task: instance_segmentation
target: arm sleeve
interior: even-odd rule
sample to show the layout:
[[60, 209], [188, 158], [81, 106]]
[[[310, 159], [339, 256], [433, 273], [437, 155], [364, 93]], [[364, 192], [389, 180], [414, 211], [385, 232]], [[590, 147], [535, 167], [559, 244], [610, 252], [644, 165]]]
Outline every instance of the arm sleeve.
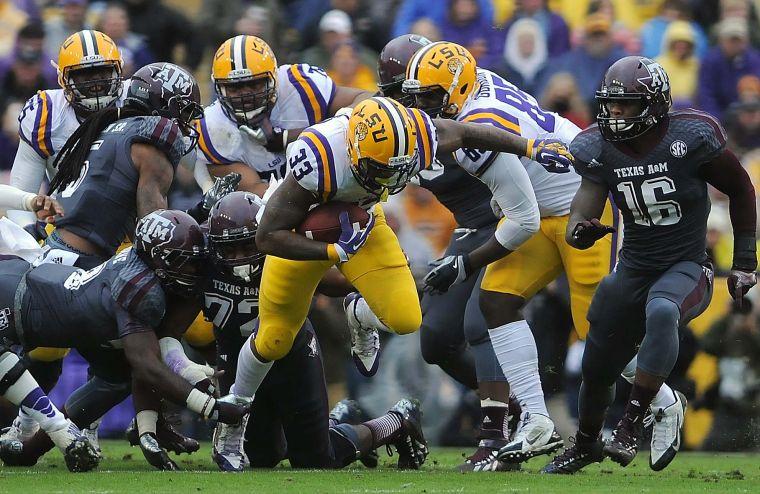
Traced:
[[729, 197], [729, 211], [731, 222], [734, 232], [755, 233], [757, 218], [755, 196], [755, 191], [749, 176], [733, 152], [724, 148], [722, 153], [701, 167], [700, 172], [705, 181]]
[[201, 189], [204, 194], [212, 187], [214, 182], [208, 170], [208, 163], [205, 159], [200, 159], [203, 153], [198, 153], [198, 157], [196, 160], [194, 170], [194, 176], [196, 181], [198, 185]]
[[[11, 171], [10, 178], [10, 184], [16, 188], [36, 195], [39, 191], [45, 175], [46, 167], [46, 160], [41, 156], [24, 140], [20, 140], [19, 145]], [[22, 226], [37, 221], [33, 213], [24, 211], [14, 210], [7, 213], [9, 219]]]
[[537, 232], [540, 226], [540, 214], [536, 197], [526, 170], [521, 161], [514, 155], [503, 153], [499, 153], [488, 167], [478, 178], [489, 187], [495, 200], [503, 212], [505, 218], [499, 225], [495, 233], [495, 237], [500, 244], [511, 251], [515, 250]]
[[11, 186], [0, 184], [0, 209], [15, 209], [27, 211], [31, 210], [30, 204], [32, 199], [37, 196], [35, 194], [23, 191]]

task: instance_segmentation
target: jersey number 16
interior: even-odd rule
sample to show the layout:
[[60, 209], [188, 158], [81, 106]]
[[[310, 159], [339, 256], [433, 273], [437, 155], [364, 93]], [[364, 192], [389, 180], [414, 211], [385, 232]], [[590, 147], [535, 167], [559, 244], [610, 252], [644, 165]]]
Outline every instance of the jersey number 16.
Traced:
[[672, 194], [676, 189], [673, 180], [668, 177], [657, 177], [646, 180], [641, 184], [640, 191], [637, 191], [634, 183], [630, 181], [621, 182], [617, 186], [617, 190], [621, 192], [624, 196], [627, 208], [631, 211], [636, 224], [644, 226], [662, 225], [661, 226], [677, 224], [682, 216], [681, 207], [678, 202], [671, 200], [658, 200], [655, 192], [659, 190], [662, 195]]

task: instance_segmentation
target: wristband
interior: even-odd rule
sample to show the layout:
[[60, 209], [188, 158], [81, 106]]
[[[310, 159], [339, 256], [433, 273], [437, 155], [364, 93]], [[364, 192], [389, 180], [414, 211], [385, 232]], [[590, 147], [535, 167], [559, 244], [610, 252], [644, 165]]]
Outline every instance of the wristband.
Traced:
[[732, 269], [741, 271], [754, 272], [757, 267], [756, 240], [755, 232], [747, 232], [743, 233], [734, 233], [734, 243], [733, 264]]
[[526, 152], [525, 156], [531, 159], [531, 160], [535, 160], [534, 150], [533, 148], [535, 140], [535, 139], [530, 138], [532, 139], [527, 139], [527, 145]]
[[216, 401], [213, 397], [196, 389], [192, 389], [186, 399], [186, 405], [188, 409], [197, 413], [207, 420], [212, 414], [214, 410]]
[[329, 260], [335, 262], [344, 262], [348, 261], [348, 257], [344, 250], [337, 244], [333, 243], [327, 245], [327, 255]]

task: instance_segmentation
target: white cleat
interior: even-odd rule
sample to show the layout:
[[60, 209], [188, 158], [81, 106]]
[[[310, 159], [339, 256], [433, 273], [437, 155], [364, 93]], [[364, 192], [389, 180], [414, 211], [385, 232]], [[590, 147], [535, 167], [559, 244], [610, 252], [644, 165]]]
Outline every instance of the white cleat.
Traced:
[[[227, 472], [240, 472], [250, 465], [248, 458], [244, 450], [245, 434], [246, 425], [251, 414], [246, 414], [239, 425], [230, 425], [222, 423], [218, 423], [213, 436], [213, 446], [212, 457], [220, 469]], [[251, 402], [250, 398], [236, 397], [235, 395], [234, 400], [240, 401]]]
[[645, 418], [645, 425], [653, 424], [649, 464], [652, 470], [659, 471], [667, 467], [675, 457], [681, 446], [685, 411], [687, 407], [687, 401], [684, 395], [678, 391], [674, 391], [675, 402], [667, 407], [653, 410], [651, 415]]
[[23, 421], [18, 415], [9, 427], [5, 428], [0, 435], [0, 440], [17, 441], [24, 442], [34, 436], [39, 429], [39, 424], [35, 421], [31, 421], [31, 425], [32, 426], [25, 426], [24, 422], [29, 423], [30, 421]]
[[346, 296], [343, 303], [346, 315], [351, 338], [351, 352], [354, 363], [358, 371], [363, 375], [367, 377], [374, 376], [378, 369], [379, 363], [380, 344], [378, 330], [375, 328], [364, 326], [359, 319], [356, 310], [357, 304], [362, 298], [358, 292], [353, 292]]
[[102, 453], [99, 443], [98, 430], [100, 425], [100, 421], [91, 424], [89, 428], [82, 429], [83, 434], [88, 440], [95, 450], [100, 454]]
[[549, 417], [539, 414], [532, 413], [525, 411], [520, 425], [511, 441], [499, 450], [498, 459], [503, 461], [515, 463], [523, 462], [535, 456], [552, 453], [563, 446], [563, 440], [555, 430], [554, 423]]
[[55, 431], [46, 431], [52, 441], [62, 452], [68, 469], [73, 472], [83, 472], [91, 470], [97, 466], [101, 458], [99, 454], [75, 424], [69, 420], [66, 420], [67, 425]]

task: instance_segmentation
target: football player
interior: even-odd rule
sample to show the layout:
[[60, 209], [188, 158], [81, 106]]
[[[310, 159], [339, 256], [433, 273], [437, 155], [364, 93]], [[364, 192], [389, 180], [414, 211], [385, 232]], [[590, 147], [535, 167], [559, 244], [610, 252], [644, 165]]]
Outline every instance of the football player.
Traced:
[[[174, 64], [154, 63], [140, 69], [131, 78], [123, 108], [107, 108], [99, 111], [88, 119], [70, 136], [56, 157], [54, 164], [57, 172], [51, 183], [50, 191], [58, 191], [58, 199], [67, 214], [56, 219], [56, 228], [45, 241], [46, 245], [75, 257], [74, 265], [88, 270], [99, 265], [115, 253], [122, 241], [133, 233], [136, 218], [166, 206], [166, 196], [180, 158], [189, 151], [187, 141], [195, 136], [191, 121], [201, 115], [199, 89], [192, 75]], [[68, 414], [80, 427], [95, 422], [108, 410], [125, 399], [130, 392], [128, 367], [120, 351], [90, 346], [80, 348], [80, 352], [93, 366], [93, 378], [70, 396], [66, 408]], [[21, 437], [33, 434], [35, 425], [21, 416], [9, 433]]]
[[[329, 423], [330, 418], [345, 420], [358, 413], [348, 413], [346, 406], [340, 407], [329, 415], [321, 351], [310, 323], [307, 319], [296, 336], [289, 355], [277, 361], [257, 392], [252, 407], [251, 420], [244, 419], [241, 427], [229, 427], [219, 423], [214, 438], [213, 458], [223, 471], [240, 471], [246, 466], [271, 468], [287, 457], [294, 468], [340, 468], [386, 444], [392, 444], [399, 453], [399, 466], [417, 468], [423, 463], [427, 452], [420, 422], [421, 412], [417, 403], [406, 399], [400, 402], [386, 415], [363, 424]], [[222, 394], [229, 392], [234, 380], [239, 354], [249, 336], [256, 331], [258, 312], [259, 288], [265, 256], [256, 249], [255, 237], [258, 226], [256, 216], [263, 204], [257, 195], [239, 190], [224, 197], [212, 208], [208, 222], [208, 239], [213, 262], [204, 284], [205, 316], [214, 323], [219, 367], [225, 372], [218, 378]], [[176, 371], [183, 373], [187, 363], [178, 340], [164, 337], [160, 342], [166, 359]], [[390, 428], [389, 433], [379, 433], [382, 428]], [[244, 450], [244, 432], [248, 439]]]
[[[418, 110], [409, 110], [389, 98], [374, 97], [360, 102], [350, 114], [346, 111], [327, 121], [308, 128], [288, 149], [289, 173], [267, 204], [255, 238], [259, 249], [268, 255], [262, 275], [259, 303], [260, 325], [257, 335], [249, 337], [240, 354], [234, 394], [252, 397], [274, 361], [287, 355], [298, 332], [305, 320], [314, 290], [325, 272], [335, 265], [362, 296], [358, 310], [377, 314], [375, 326], [399, 334], [410, 334], [421, 325], [421, 311], [413, 278], [395, 235], [385, 221], [380, 202], [401, 191], [412, 177], [421, 170], [430, 167], [437, 152], [450, 152], [464, 145], [524, 154], [541, 150], [547, 162], [569, 164], [565, 147], [556, 148], [542, 141], [533, 143], [499, 129], [442, 120], [435, 122]], [[303, 221], [312, 205], [332, 201], [347, 201], [371, 212], [366, 228], [355, 230], [345, 212], [340, 215], [342, 234], [335, 244], [316, 241], [291, 231]]]
[[225, 41], [218, 49], [213, 59], [212, 76], [217, 100], [204, 109], [205, 118], [198, 121], [197, 128], [200, 135], [196, 167], [199, 184], [204, 191], [211, 185], [207, 175], [220, 177], [235, 171], [243, 176], [238, 190], [246, 190], [262, 196], [270, 178], [285, 178], [287, 167], [284, 153], [287, 144], [297, 138], [301, 130], [333, 116], [338, 109], [350, 106], [372, 95], [368, 92], [336, 85], [323, 69], [305, 64], [289, 64], [278, 66], [274, 53], [265, 41], [255, 36], [239, 35]]
[[[276, 58], [267, 42], [255, 36], [239, 35], [225, 41], [217, 50], [212, 63], [212, 76], [217, 100], [204, 109], [204, 118], [197, 122], [199, 142], [195, 171], [196, 179], [204, 192], [212, 185], [211, 177], [222, 177], [234, 171], [242, 176], [238, 189], [255, 193], [262, 197], [268, 186], [268, 179], [283, 179], [287, 170], [285, 151], [287, 144], [295, 140], [304, 128], [332, 117], [339, 108], [351, 106], [362, 99], [370, 97], [372, 93], [336, 85], [323, 69], [305, 64], [289, 64], [278, 66]], [[210, 332], [194, 328], [183, 336], [193, 346], [202, 348], [214, 340]], [[351, 334], [352, 354], [360, 353], [361, 340]]]
[[[659, 63], [645, 57], [631, 56], [620, 59], [610, 67], [596, 96], [599, 107], [596, 124], [581, 132], [572, 142], [582, 183], [573, 201], [565, 240], [576, 249], [590, 249], [612, 229], [600, 219], [607, 195], [611, 195], [623, 214], [625, 234], [617, 268], [603, 280], [595, 294], [588, 315], [590, 327], [582, 363], [582, 383], [579, 396], [579, 428], [573, 444], [543, 469], [548, 473], [572, 473], [607, 456], [624, 467], [636, 456], [646, 412], [675, 364], [679, 349], [678, 326], [686, 324], [706, 308], [712, 295], [713, 269], [705, 248], [706, 226], [710, 205], [707, 187], [708, 183], [727, 195], [734, 236], [733, 267], [727, 283], [730, 295], [740, 304], [745, 293], [756, 284], [756, 198], [750, 178], [734, 154], [726, 146], [726, 136], [720, 124], [711, 115], [691, 109], [672, 112], [668, 75]], [[638, 351], [634, 383], [623, 415], [607, 445], [601, 439], [602, 424], [613, 396], [615, 378]], [[684, 403], [671, 396], [672, 406], [682, 410], [669, 424], [672, 434], [654, 439], [649, 466], [658, 471], [670, 463], [680, 445]]]
[[[60, 48], [56, 65], [60, 89], [42, 90], [27, 101], [18, 118], [20, 142], [11, 172], [10, 184], [29, 193], [38, 193], [46, 174], [48, 179], [52, 179], [56, 171], [53, 165], [56, 156], [70, 136], [88, 116], [99, 110], [116, 106], [122, 93], [122, 58], [117, 46], [107, 35], [95, 30], [84, 30], [73, 34], [64, 41]], [[10, 211], [7, 216], [22, 226], [35, 221], [34, 215], [20, 211]]]
[[[30, 349], [43, 344], [59, 348], [97, 346], [119, 346], [123, 348], [136, 385], [157, 390], [163, 397], [184, 405], [204, 417], [232, 423], [239, 422], [248, 411], [248, 407], [215, 400], [213, 396], [203, 393], [174, 373], [163, 363], [155, 331], [165, 314], [169, 296], [188, 297], [193, 295], [202, 277], [202, 270], [207, 258], [204, 236], [197, 222], [180, 211], [160, 210], [145, 216], [136, 227], [134, 248], [129, 248], [89, 271], [66, 265], [47, 263], [34, 267], [18, 257], [6, 256], [0, 262], [0, 309], [4, 316], [4, 324], [0, 328], [0, 339]], [[33, 414], [45, 431], [50, 430], [49, 423], [56, 418], [55, 424], [68, 424], [60, 413], [46, 414], [52, 405], [38, 389], [31, 395], [22, 394], [17, 386], [28, 388], [33, 381], [14, 354], [4, 351], [0, 357], [3, 392]], [[85, 445], [77, 456], [97, 465], [97, 453], [88, 442], [74, 437], [79, 429], [66, 425], [68, 444], [59, 443], [56, 427], [51, 435], [38, 433], [22, 447], [2, 450], [2, 460], [8, 465], [28, 465], [37, 461], [36, 454], [26, 455], [27, 443], [35, 451], [41, 443], [52, 440], [61, 448], [68, 448], [70, 443], [78, 441]], [[38, 408], [47, 401], [48, 409]], [[40, 401], [29, 403], [30, 397]]]

